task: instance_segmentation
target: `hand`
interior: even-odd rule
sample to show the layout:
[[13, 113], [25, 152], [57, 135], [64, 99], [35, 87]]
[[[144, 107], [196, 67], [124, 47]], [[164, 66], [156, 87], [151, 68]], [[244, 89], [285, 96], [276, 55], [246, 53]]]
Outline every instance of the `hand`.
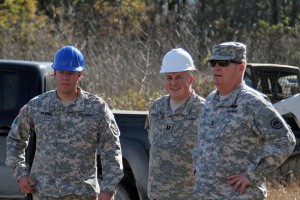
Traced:
[[19, 186], [20, 190], [24, 193], [34, 193], [36, 191], [35, 188], [35, 184], [34, 180], [29, 176], [31, 175], [28, 175], [21, 177], [18, 182], [19, 182]]
[[100, 193], [98, 196], [98, 200], [114, 200], [114, 195], [106, 192], [102, 192], [104, 193]]
[[233, 185], [234, 183], [233, 192], [235, 192], [240, 186], [240, 194], [242, 195], [244, 192], [245, 188], [249, 185], [250, 185], [250, 181], [249, 180], [244, 173], [236, 173], [236, 174], [226, 177], [226, 178], [228, 181], [227, 186]]

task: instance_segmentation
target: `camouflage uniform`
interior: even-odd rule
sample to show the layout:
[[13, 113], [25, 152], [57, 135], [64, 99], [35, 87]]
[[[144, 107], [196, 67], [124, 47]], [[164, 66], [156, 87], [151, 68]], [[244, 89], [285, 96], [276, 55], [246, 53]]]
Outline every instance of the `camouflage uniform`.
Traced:
[[39, 193], [52, 197], [61, 197], [72, 194], [86, 196], [95, 196], [99, 191], [99, 185], [97, 181], [96, 151], [99, 143], [101, 150], [101, 155], [103, 180], [101, 183], [101, 191], [114, 193], [119, 182], [123, 176], [121, 151], [119, 139], [119, 130], [114, 119], [113, 115], [104, 101], [96, 96], [80, 90], [80, 93], [74, 103], [68, 106], [64, 106], [57, 96], [56, 91], [52, 91], [33, 98], [20, 112], [20, 113], [13, 123], [12, 128], [7, 139], [7, 157], [6, 164], [10, 166], [17, 181], [23, 176], [28, 174], [29, 170], [24, 161], [24, 150], [27, 146], [30, 133], [35, 132], [36, 136], [36, 153], [30, 173], [36, 184], [36, 188]]
[[194, 173], [192, 157], [191, 153], [196, 140], [199, 120], [199, 114], [203, 109], [204, 99], [200, 97], [193, 92], [188, 99], [183, 105], [173, 112], [170, 107], [170, 96], [165, 96], [160, 98], [153, 103], [149, 113], [149, 130], [148, 130], [150, 145], [151, 143], [150, 156], [148, 190], [148, 197], [151, 199], [177, 200], [188, 199], [193, 199], [192, 195], [192, 191], [194, 184]]
[[[295, 139], [293, 134], [288, 126], [264, 95], [254, 90], [243, 83], [227, 96], [224, 100], [220, 100], [219, 92], [217, 90], [213, 92], [207, 97], [204, 109], [200, 117], [200, 125], [197, 143], [193, 151], [193, 159], [195, 163], [196, 173], [196, 180], [195, 191], [200, 197], [223, 200], [226, 199], [238, 200], [245, 199], [251, 200], [264, 199], [266, 196], [266, 190], [264, 178], [267, 173], [277, 168], [292, 153], [295, 143]], [[226, 177], [242, 171], [250, 181], [250, 185], [246, 188], [243, 195], [239, 195], [239, 189], [233, 193], [232, 186], [226, 187], [227, 182]]]

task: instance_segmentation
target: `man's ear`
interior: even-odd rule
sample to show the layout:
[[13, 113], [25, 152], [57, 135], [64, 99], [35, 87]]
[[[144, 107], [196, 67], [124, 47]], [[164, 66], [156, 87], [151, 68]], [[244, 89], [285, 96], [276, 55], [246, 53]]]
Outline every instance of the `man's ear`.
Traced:
[[190, 75], [189, 80], [190, 84], [192, 84], [194, 80], [194, 76], [192, 75]]
[[240, 64], [240, 71], [245, 71], [246, 65], [247, 64], [244, 63]]

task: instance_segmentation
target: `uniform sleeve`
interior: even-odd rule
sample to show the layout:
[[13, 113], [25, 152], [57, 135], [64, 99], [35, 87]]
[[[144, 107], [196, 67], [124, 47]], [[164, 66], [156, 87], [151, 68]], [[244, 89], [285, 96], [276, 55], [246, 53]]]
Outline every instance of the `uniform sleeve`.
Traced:
[[205, 133], [204, 128], [205, 124], [204, 117], [205, 116], [203, 112], [199, 113], [199, 122], [197, 138], [193, 149], [192, 152], [192, 156], [194, 168], [196, 169], [197, 161], [198, 161], [200, 156], [201, 156], [202, 148], [204, 146], [205, 140]]
[[272, 105], [264, 105], [257, 109], [254, 117], [255, 121], [255, 125], [254, 129], [257, 133], [261, 139], [263, 146], [255, 162], [250, 165], [246, 174], [250, 179], [251, 181], [255, 181], [259, 177], [264, 176], [268, 173], [274, 170], [282, 164], [288, 157], [292, 152], [296, 144], [294, 135], [289, 127], [284, 120]]
[[20, 111], [19, 115], [17, 116], [12, 124], [11, 129], [8, 135], [7, 140], [7, 148], [6, 153], [7, 151], [6, 165], [11, 168], [12, 171], [15, 178], [18, 180], [23, 176], [28, 175], [29, 173], [29, 167], [26, 165], [25, 160], [25, 149], [27, 148], [30, 134], [33, 131], [29, 116], [29, 108], [28, 106], [24, 106]]
[[192, 156], [194, 168], [196, 168], [196, 163], [199, 158], [201, 156], [203, 145], [204, 147], [205, 141], [205, 133], [206, 135], [205, 127], [205, 123], [207, 119], [206, 118], [206, 113], [204, 112], [205, 106], [205, 102], [206, 100], [201, 97], [200, 96], [201, 100], [201, 104], [200, 106], [202, 107], [198, 115], [199, 119], [197, 132], [197, 136], [195, 144], [192, 151]]
[[152, 132], [153, 127], [149, 126], [154, 124], [150, 124], [151, 117], [153, 114], [153, 109], [154, 111], [153, 105], [152, 105], [149, 111], [149, 113], [147, 117], [146, 122], [147, 126], [148, 138], [150, 145], [153, 143], [153, 130]]
[[100, 157], [101, 157], [102, 170], [103, 180], [100, 187], [101, 192], [106, 192], [114, 194], [116, 190], [119, 183], [123, 176], [123, 169], [122, 158], [121, 147], [119, 138], [120, 132], [117, 125], [113, 115], [109, 109], [107, 105], [105, 105], [104, 110], [104, 116], [101, 122], [100, 127], [100, 143], [101, 153]]
[[159, 108], [159, 104], [157, 100], [155, 100], [152, 104], [150, 110], [149, 108], [149, 113], [147, 118], [148, 122], [148, 130], [147, 128], [148, 134], [148, 139], [151, 146], [153, 143], [155, 133], [156, 134], [158, 134], [159, 130], [156, 129], [160, 126], [154, 122], [158, 121], [156, 120], [159, 116], [158, 112]]

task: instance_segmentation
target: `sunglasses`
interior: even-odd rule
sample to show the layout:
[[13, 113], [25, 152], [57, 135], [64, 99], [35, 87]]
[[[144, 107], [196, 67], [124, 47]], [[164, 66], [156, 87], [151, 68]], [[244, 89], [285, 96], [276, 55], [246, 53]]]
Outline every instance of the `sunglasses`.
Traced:
[[218, 63], [219, 66], [221, 67], [225, 67], [229, 66], [230, 63], [240, 64], [243, 63], [238, 61], [232, 60], [210, 60], [209, 63], [210, 61], [210, 66], [213, 67]]

